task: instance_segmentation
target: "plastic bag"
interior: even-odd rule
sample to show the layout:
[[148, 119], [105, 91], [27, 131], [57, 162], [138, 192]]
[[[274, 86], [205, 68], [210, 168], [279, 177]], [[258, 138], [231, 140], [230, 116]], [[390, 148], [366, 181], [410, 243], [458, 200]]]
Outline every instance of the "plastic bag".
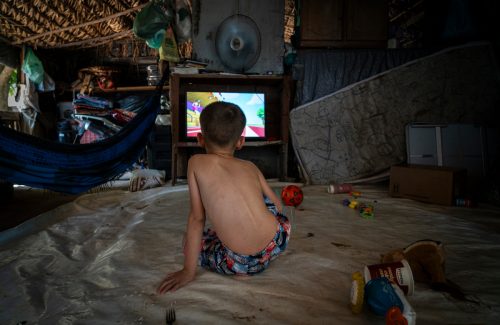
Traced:
[[180, 60], [177, 44], [174, 33], [172, 27], [168, 27], [164, 38], [159, 51], [160, 60], [172, 62], [179, 62]]
[[136, 36], [147, 41], [148, 46], [155, 48], [160, 47], [164, 35], [164, 31], [173, 19], [160, 7], [151, 1], [138, 13], [134, 20], [133, 27], [133, 31]]
[[157, 49], [161, 46], [166, 33], [165, 29], [162, 29], [155, 33], [155, 34], [152, 38], [146, 39], [146, 43], [150, 48]]
[[165, 171], [163, 171], [152, 169], [137, 169], [132, 172], [132, 176], [129, 181], [129, 191], [132, 192], [140, 191], [151, 188], [156, 187], [162, 187], [165, 183]]
[[36, 89], [40, 92], [47, 92], [54, 91], [55, 89], [55, 83], [53, 79], [46, 73], [44, 73], [44, 77], [42, 82], [41, 83], [36, 85]]
[[22, 66], [22, 70], [26, 75], [34, 84], [38, 85], [43, 82], [45, 73], [44, 72], [43, 64], [39, 59], [34, 53], [31, 48], [27, 48], [23, 64]]

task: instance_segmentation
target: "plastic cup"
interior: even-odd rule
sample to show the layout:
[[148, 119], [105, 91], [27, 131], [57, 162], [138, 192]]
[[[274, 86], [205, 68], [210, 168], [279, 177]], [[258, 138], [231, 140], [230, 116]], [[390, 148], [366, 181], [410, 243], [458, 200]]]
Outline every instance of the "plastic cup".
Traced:
[[367, 283], [372, 279], [380, 277], [384, 277], [388, 278], [391, 282], [395, 283], [403, 291], [405, 295], [412, 295], [414, 291], [414, 281], [412, 273], [410, 266], [404, 258], [402, 261], [396, 262], [377, 264], [365, 266], [364, 271], [365, 283]]

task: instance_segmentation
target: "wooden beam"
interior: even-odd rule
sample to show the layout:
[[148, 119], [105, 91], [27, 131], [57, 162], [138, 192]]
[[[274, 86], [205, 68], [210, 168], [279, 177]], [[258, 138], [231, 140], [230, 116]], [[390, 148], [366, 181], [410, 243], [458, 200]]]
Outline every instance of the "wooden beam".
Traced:
[[[107, 93], [128, 92], [151, 92], [156, 91], [158, 87], [156, 86], [127, 86], [125, 87], [119, 87], [108, 89], [94, 88], [92, 92], [97, 94], [100, 93]], [[162, 89], [165, 91], [170, 89], [170, 85], [164, 85]], [[71, 90], [74, 91], [79, 91], [82, 89], [80, 88], [75, 88]]]
[[[108, 41], [129, 36], [133, 34], [131, 30], [127, 30], [119, 33], [115, 33], [110, 35], [96, 38], [92, 38], [76, 42], [60, 44], [59, 45], [55, 45], [49, 46], [52, 48], [64, 48], [76, 46], [82, 46], [92, 42], [91, 46], [96, 46], [97, 42]], [[97, 45], [103, 45], [101, 44], [103, 43], [99, 44]]]

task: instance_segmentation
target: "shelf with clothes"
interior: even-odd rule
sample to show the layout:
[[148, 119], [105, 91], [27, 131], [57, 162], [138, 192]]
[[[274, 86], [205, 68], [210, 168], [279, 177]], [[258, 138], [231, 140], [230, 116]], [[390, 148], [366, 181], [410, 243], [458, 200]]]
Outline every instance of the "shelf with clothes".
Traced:
[[[93, 91], [89, 94], [77, 92], [79, 89], [74, 89], [72, 101], [64, 103], [60, 108], [59, 137], [60, 142], [81, 143], [89, 143], [102, 140], [120, 131], [120, 129], [130, 121], [145, 104], [151, 96], [157, 90], [157, 86], [132, 86], [128, 87], [119, 87], [111, 89], [101, 89]], [[165, 98], [167, 95], [168, 86], [163, 86]], [[166, 102], [162, 100], [162, 105]]]

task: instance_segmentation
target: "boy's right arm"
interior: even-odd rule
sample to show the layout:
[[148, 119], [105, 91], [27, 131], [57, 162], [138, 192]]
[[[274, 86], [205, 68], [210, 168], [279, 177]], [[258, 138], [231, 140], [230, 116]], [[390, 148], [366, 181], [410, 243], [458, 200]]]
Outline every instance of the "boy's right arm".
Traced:
[[265, 195], [273, 202], [280, 213], [282, 212], [282, 206], [281, 201], [269, 185], [263, 175], [256, 167], [259, 179], [259, 180], [263, 194]]
[[168, 291], [174, 291], [192, 281], [195, 277], [199, 257], [203, 231], [205, 223], [205, 213], [200, 194], [198, 185], [194, 171], [195, 167], [194, 159], [190, 159], [188, 166], [188, 182], [191, 204], [187, 227], [186, 240], [184, 250], [185, 257], [184, 262], [184, 266], [182, 270], [169, 274], [161, 283], [157, 290], [158, 293], [162, 294]]

